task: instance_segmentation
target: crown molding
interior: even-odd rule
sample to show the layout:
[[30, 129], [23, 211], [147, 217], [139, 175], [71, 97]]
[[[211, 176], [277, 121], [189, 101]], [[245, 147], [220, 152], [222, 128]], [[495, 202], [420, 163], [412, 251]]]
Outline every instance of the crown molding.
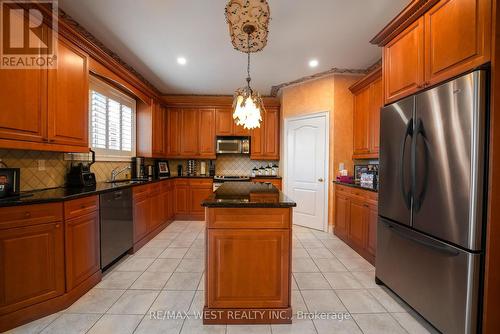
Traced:
[[369, 43], [380, 46], [384, 46], [396, 36], [414, 22], [420, 17], [429, 9], [440, 0], [412, 0], [403, 10], [380, 31]]
[[[163, 95], [161, 98], [162, 102], [168, 106], [188, 106], [211, 107], [232, 107], [233, 103], [233, 95], [188, 95], [180, 94], [178, 95]], [[262, 97], [263, 102], [265, 107], [280, 107], [280, 101], [275, 97]]]
[[382, 69], [381, 65], [377, 64], [373, 64], [375, 65], [368, 74], [358, 81], [349, 87], [349, 90], [353, 93], [359, 92], [362, 89], [366, 87], [372, 83], [373, 82], [382, 77]]

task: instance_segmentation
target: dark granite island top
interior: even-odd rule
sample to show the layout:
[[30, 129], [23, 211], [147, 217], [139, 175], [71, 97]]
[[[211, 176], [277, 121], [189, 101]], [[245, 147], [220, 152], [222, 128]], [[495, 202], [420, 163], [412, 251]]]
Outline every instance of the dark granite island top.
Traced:
[[289, 198], [273, 185], [268, 183], [252, 182], [225, 182], [208, 198], [202, 202], [202, 206], [208, 207], [231, 208], [288, 208], [295, 207], [296, 203]]

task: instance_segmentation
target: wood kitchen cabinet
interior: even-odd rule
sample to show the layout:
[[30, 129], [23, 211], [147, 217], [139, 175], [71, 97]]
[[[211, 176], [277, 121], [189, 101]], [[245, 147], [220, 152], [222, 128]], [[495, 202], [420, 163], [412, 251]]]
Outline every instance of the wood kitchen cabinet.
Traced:
[[76, 287], [98, 271], [100, 270], [100, 254], [99, 211], [95, 212], [65, 221], [65, 240], [66, 262], [66, 290], [69, 291]]
[[335, 222], [334, 233], [368, 261], [373, 264], [375, 263], [376, 247], [376, 233], [378, 217], [377, 204], [378, 206], [378, 196], [376, 192], [335, 184]]
[[397, 35], [389, 40], [383, 40], [379, 45], [384, 47], [383, 53], [384, 79], [384, 96], [385, 104], [393, 102], [420, 90], [439, 83], [489, 62], [491, 58], [492, 0], [440, 0]]
[[27, 206], [0, 208], [0, 216], [2, 220], [0, 224], [0, 246], [1, 252], [0, 271], [0, 316], [62, 295], [65, 291], [64, 232], [62, 217], [62, 207], [60, 203]]
[[158, 103], [159, 102], [154, 102], [152, 106], [152, 150], [153, 156], [162, 157], [166, 156], [166, 138], [165, 140], [166, 133], [165, 121], [166, 122], [165, 108]]
[[353, 94], [354, 107], [353, 110], [353, 159], [357, 159], [378, 158], [379, 150], [380, 126], [380, 110], [383, 106], [383, 86], [381, 72], [381, 68], [377, 68], [350, 87], [350, 89]]
[[216, 159], [216, 150], [215, 146], [216, 136], [216, 125], [215, 127], [216, 119], [216, 113], [215, 109], [208, 108], [206, 109], [199, 109], [199, 128], [198, 132], [199, 136], [199, 145], [198, 156], [201, 158]]
[[0, 69], [0, 108], [2, 112], [0, 116], [0, 147], [5, 148], [73, 152], [88, 152], [88, 55], [72, 44], [61, 38], [58, 43], [58, 69]]
[[57, 69], [48, 70], [48, 142], [57, 144], [88, 147], [88, 129], [89, 109], [88, 104], [89, 98], [88, 55], [63, 39], [59, 39], [58, 44]]
[[185, 220], [205, 220], [205, 211], [201, 204], [202, 201], [210, 196], [213, 192], [213, 183], [212, 179], [196, 178], [179, 178], [174, 180], [174, 211], [176, 219]]
[[149, 193], [151, 204], [151, 219], [150, 223], [148, 227], [148, 233], [160, 226], [164, 221], [164, 207], [165, 203], [162, 200], [162, 196], [160, 183], [156, 183], [151, 185], [150, 186], [150, 193]]
[[189, 183], [187, 179], [176, 179], [174, 183], [175, 184], [174, 193], [174, 207], [175, 215], [181, 219], [189, 216]]
[[198, 135], [199, 127], [199, 109], [190, 109], [184, 108], [181, 112], [181, 132], [180, 130], [182, 136], [180, 142], [181, 146], [180, 155], [186, 157], [194, 157], [198, 156], [199, 150], [199, 133]]
[[216, 108], [216, 136], [249, 136], [251, 131], [243, 127], [236, 124], [233, 115], [233, 108]]
[[166, 157], [179, 157], [180, 155], [181, 131], [180, 133], [181, 123], [181, 110], [177, 108], [167, 108], [167, 121], [166, 128], [167, 126], [166, 137], [167, 140], [166, 145]]
[[255, 182], [259, 182], [270, 183], [280, 190], [282, 190], [282, 180], [281, 178], [271, 177], [266, 178], [264, 177], [255, 177], [257, 178], [252, 178], [252, 181]]
[[275, 107], [269, 107], [262, 114], [262, 120], [260, 128], [251, 129], [251, 151], [250, 158], [257, 160], [279, 160], [280, 154], [280, 142], [279, 138], [280, 132], [280, 125], [279, 108]]
[[138, 186], [133, 188], [133, 211], [134, 233], [134, 244], [141, 240], [149, 233], [150, 229], [150, 224], [152, 217], [152, 203], [150, 199], [150, 189], [149, 185], [144, 185], [142, 186]]
[[168, 142], [166, 137], [168, 133], [168, 122], [165, 108], [155, 99], [151, 99], [147, 102], [137, 100], [136, 111], [137, 143], [136, 141], [137, 155], [139, 156], [151, 158], [162, 158], [167, 156], [167, 144]]

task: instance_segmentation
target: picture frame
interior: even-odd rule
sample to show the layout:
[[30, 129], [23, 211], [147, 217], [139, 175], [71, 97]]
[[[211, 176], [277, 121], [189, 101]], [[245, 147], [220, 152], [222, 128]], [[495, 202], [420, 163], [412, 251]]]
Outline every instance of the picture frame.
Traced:
[[170, 175], [170, 171], [168, 161], [157, 161], [156, 163], [156, 167], [158, 174], [158, 176], [159, 178], [164, 177], [169, 177]]

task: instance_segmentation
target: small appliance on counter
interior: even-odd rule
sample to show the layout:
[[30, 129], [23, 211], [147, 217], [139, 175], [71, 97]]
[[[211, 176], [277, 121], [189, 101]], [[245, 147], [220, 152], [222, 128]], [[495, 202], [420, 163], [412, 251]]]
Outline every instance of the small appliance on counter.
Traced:
[[20, 195], [20, 168], [0, 168], [0, 199], [6, 198], [15, 197]]
[[209, 165], [209, 176], [215, 176], [216, 172], [216, 167], [215, 162], [214, 160], [210, 160]]
[[368, 164], [366, 165], [355, 165], [355, 183], [360, 186], [364, 188], [377, 189], [378, 183], [378, 164]]
[[74, 165], [72, 161], [69, 172], [67, 173], [66, 184], [69, 187], [90, 187], [96, 185], [96, 179], [95, 174], [91, 172], [91, 167], [95, 162], [95, 152], [92, 150], [90, 150], [92, 159], [91, 162], [81, 162], [75, 165]]
[[145, 162], [144, 158], [140, 157], [133, 157], [132, 160], [132, 178], [137, 179], [143, 179], [145, 176]]
[[147, 177], [148, 179], [152, 179], [156, 178], [155, 167], [152, 165], [147, 165], [146, 168], [147, 173]]
[[156, 161], [156, 169], [158, 178], [170, 177], [170, 171], [168, 163], [168, 161]]
[[352, 176], [347, 175], [345, 176], [337, 176], [336, 181], [337, 179], [337, 182], [349, 184], [354, 184], [354, 177]]
[[189, 176], [195, 176], [197, 172], [197, 161], [195, 160], [188, 160], [187, 163], [187, 167], [186, 174]]
[[181, 164], [180, 163], [177, 167], [177, 174], [178, 176], [182, 176], [183, 174], [183, 165]]

